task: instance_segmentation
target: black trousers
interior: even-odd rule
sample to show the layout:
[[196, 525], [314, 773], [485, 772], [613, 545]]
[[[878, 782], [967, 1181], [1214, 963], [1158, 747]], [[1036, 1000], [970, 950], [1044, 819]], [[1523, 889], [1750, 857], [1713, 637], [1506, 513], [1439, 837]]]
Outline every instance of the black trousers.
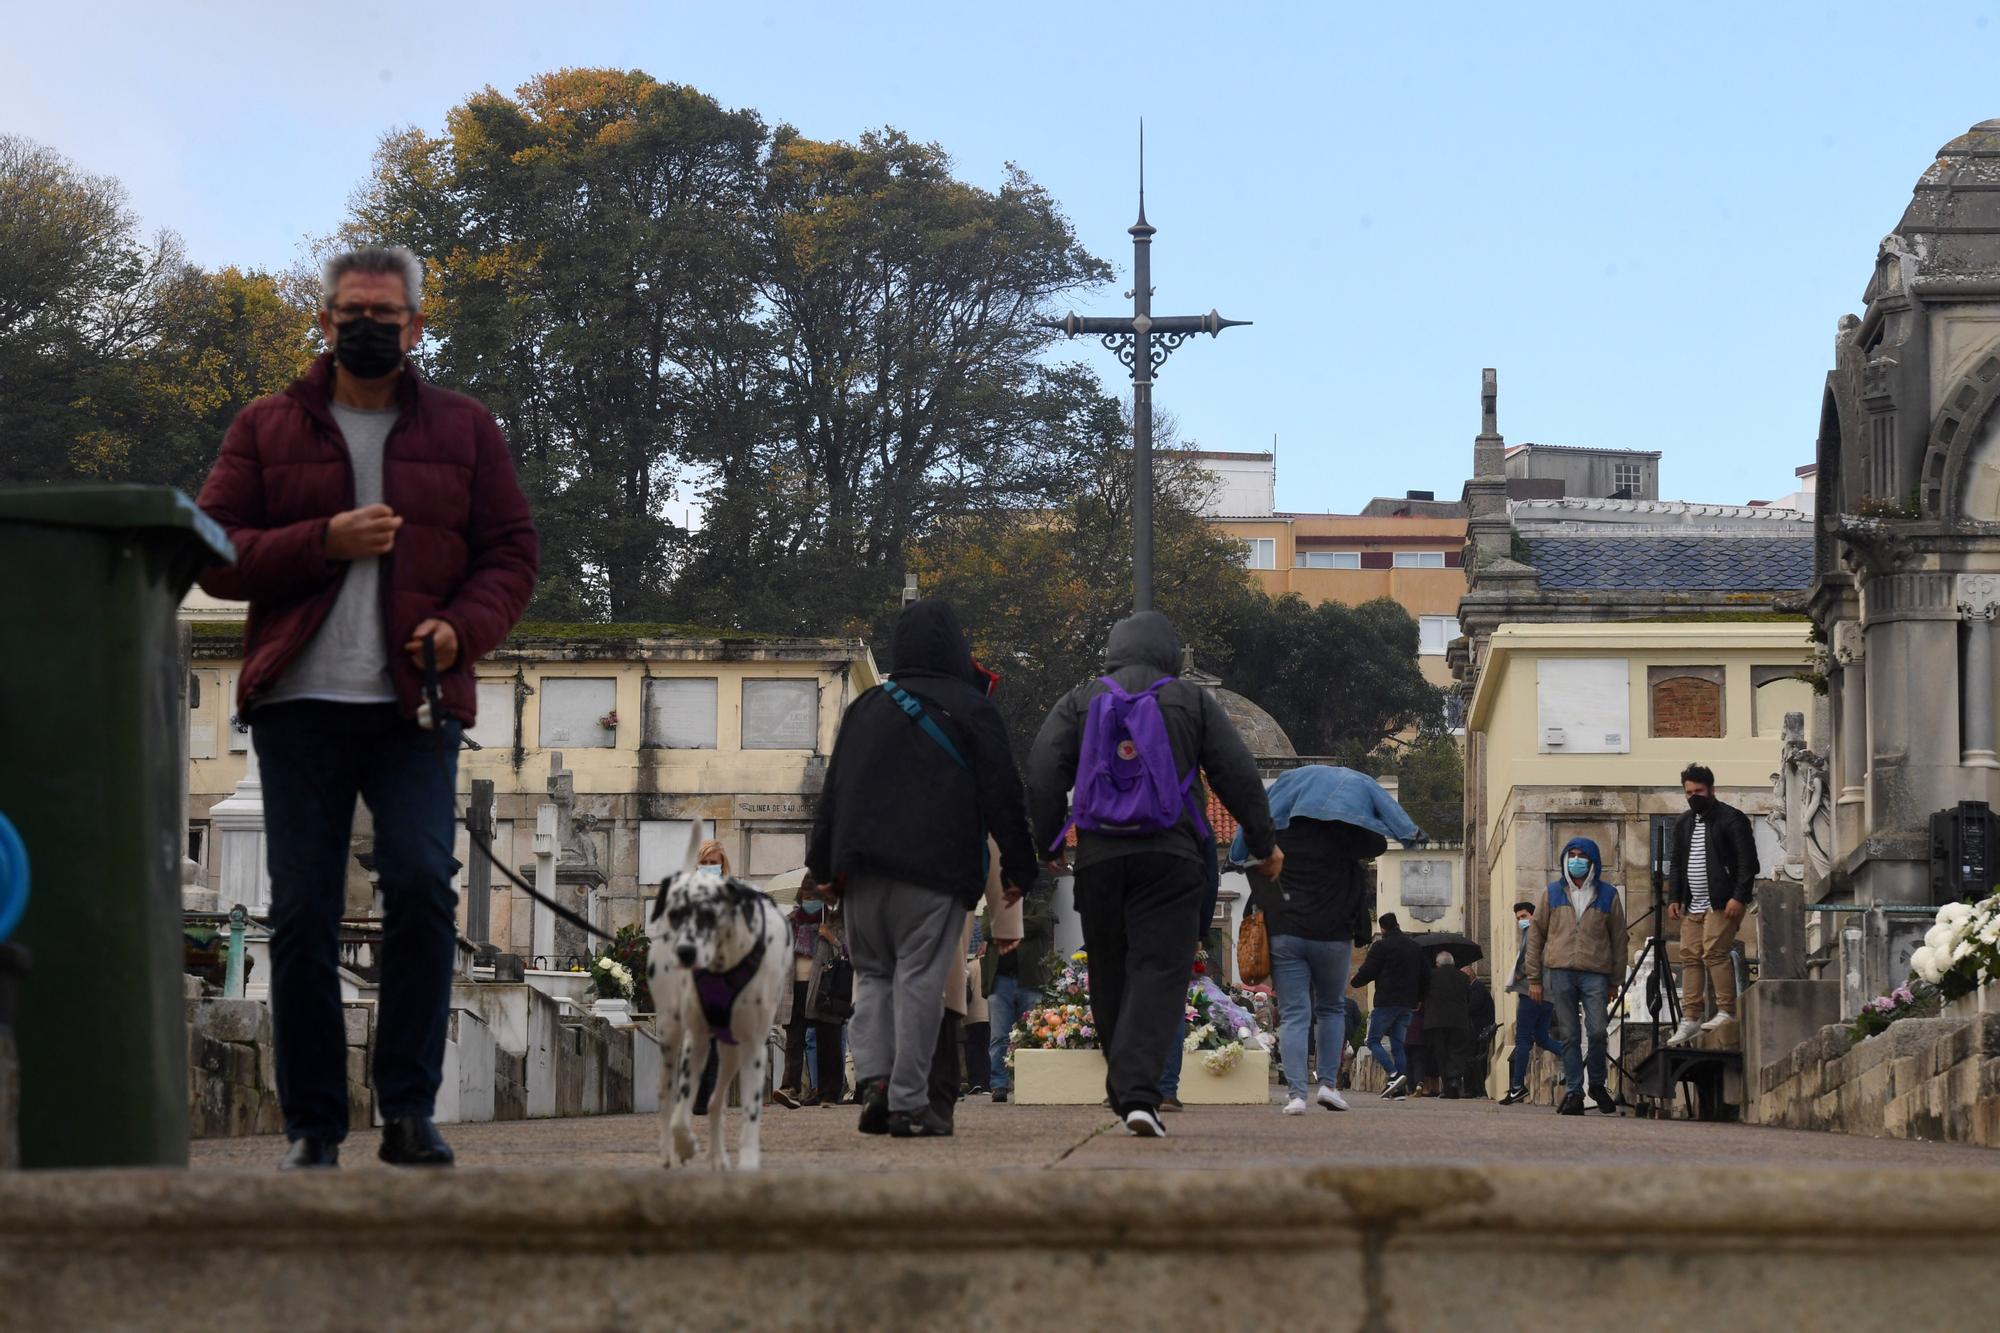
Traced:
[[990, 1048], [991, 1022], [968, 1023], [964, 1025], [963, 1045], [967, 1084], [976, 1089], [991, 1087], [991, 1065]]
[[1467, 1030], [1460, 1028], [1426, 1028], [1425, 1037], [1425, 1048], [1432, 1063], [1431, 1068], [1441, 1080], [1441, 1091], [1447, 1095], [1457, 1095], [1462, 1085], [1462, 1062], [1467, 1046]]
[[1161, 1102], [1160, 1079], [1179, 1034], [1202, 922], [1200, 915], [1207, 888], [1200, 862], [1163, 853], [1138, 853], [1091, 865], [1076, 872], [1075, 893], [1087, 953], [1093, 1015], [1108, 1066], [1107, 1095], [1120, 1115], [1138, 1106], [1156, 1110]]
[[813, 1028], [816, 1043], [814, 1101], [839, 1102], [843, 1088], [844, 1068], [840, 1023], [808, 1022], [805, 1013], [809, 982], [795, 980], [792, 1010], [785, 1026], [785, 1068], [780, 1087], [796, 1094], [802, 1086], [807, 1028]]
[[954, 1121], [955, 1106], [960, 1096], [960, 1043], [962, 1035], [962, 1016], [948, 1009], [943, 1013], [928, 1079], [929, 1108], [950, 1124]]

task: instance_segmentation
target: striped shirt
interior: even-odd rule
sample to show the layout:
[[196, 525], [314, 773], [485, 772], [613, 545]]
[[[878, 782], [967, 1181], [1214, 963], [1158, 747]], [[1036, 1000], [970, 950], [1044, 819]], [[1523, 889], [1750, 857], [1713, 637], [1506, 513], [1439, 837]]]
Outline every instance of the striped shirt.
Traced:
[[1709, 885], [1708, 860], [1706, 851], [1707, 833], [1705, 819], [1698, 816], [1694, 822], [1686, 872], [1686, 876], [1691, 892], [1690, 915], [1706, 914], [1712, 907]]

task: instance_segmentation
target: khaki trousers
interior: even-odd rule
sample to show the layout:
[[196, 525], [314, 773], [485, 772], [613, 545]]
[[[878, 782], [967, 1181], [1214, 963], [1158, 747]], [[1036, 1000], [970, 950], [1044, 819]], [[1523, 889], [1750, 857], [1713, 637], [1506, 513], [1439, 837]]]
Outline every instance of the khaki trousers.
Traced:
[[[1680, 926], [1680, 955], [1683, 968], [1683, 1019], [1699, 1019], [1725, 1010], [1735, 1016], [1736, 1004], [1734, 963], [1729, 951], [1738, 934], [1740, 919], [1732, 920], [1719, 908], [1698, 915], [1683, 911]], [[1704, 1004], [1705, 993], [1713, 1002], [1713, 1008]]]

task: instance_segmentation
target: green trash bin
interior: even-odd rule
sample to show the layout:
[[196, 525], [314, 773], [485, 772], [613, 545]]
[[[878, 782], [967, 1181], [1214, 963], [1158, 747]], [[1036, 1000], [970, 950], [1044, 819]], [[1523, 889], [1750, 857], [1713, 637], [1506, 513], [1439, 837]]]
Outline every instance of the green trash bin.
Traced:
[[185, 1166], [189, 1131], [189, 1091], [181, 949], [180, 863], [185, 843], [184, 777], [188, 721], [182, 709], [177, 606], [204, 565], [235, 557], [226, 535], [182, 494], [169, 488], [107, 485], [0, 488], [0, 643], [0, 729], [7, 761], [0, 765], [0, 807], [19, 831], [33, 869], [33, 890], [14, 939], [32, 953], [34, 966], [21, 980], [13, 1026], [19, 1065], [21, 1163], [24, 1167]]

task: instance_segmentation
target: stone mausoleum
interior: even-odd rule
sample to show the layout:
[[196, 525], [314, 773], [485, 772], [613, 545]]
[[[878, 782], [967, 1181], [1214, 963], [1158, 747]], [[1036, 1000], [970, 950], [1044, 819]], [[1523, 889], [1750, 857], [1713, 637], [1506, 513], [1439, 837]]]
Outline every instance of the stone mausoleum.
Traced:
[[[2000, 613], [2000, 236], [2000, 120], [1987, 120], [1946, 144], [1918, 181], [1902, 218], [1880, 244], [1860, 314], [1841, 317], [1818, 420], [1819, 507], [1810, 613], [1823, 639], [1833, 713], [1828, 734], [1813, 737], [1814, 748], [1829, 759], [1834, 801], [1832, 865], [1818, 896], [1861, 906], [1932, 904], [1930, 816], [1968, 800], [2000, 805], [2000, 756], [1996, 756], [1996, 613]], [[1841, 930], [1842, 971], [1870, 996], [1902, 979], [1927, 919], [1869, 913], [1864, 931]]]

